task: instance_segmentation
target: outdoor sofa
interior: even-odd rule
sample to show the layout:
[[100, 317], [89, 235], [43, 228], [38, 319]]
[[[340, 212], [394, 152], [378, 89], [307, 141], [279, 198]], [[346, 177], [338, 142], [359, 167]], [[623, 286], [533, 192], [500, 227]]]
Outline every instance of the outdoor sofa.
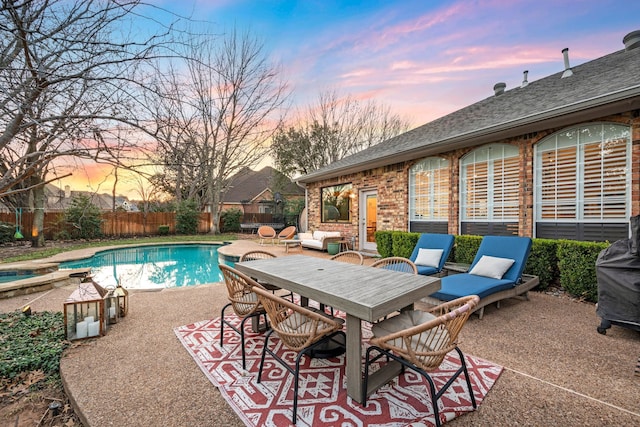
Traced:
[[341, 241], [342, 237], [340, 232], [322, 231], [315, 231], [312, 233], [299, 233], [298, 237], [301, 241], [302, 247], [320, 250], [325, 251], [327, 250], [328, 243]]

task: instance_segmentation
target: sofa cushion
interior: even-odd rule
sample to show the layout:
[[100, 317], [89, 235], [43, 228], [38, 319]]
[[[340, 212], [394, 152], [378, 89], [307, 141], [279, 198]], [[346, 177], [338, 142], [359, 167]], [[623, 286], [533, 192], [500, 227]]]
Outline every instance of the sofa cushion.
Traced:
[[317, 240], [321, 242], [326, 238], [338, 238], [341, 236], [340, 232], [320, 231], [314, 231], [313, 234], [313, 240]]
[[311, 239], [307, 239], [309, 240], [301, 240], [301, 245], [304, 247], [312, 248], [317, 249], [323, 249], [323, 245], [322, 241]]

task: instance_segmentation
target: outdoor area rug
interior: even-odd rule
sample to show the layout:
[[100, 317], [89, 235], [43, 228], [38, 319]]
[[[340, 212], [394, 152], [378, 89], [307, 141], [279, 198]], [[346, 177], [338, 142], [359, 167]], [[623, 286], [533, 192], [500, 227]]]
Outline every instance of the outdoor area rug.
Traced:
[[[220, 391], [225, 399], [247, 426], [280, 426], [291, 425], [293, 389], [293, 376], [267, 354], [261, 383], [257, 383], [257, 377], [265, 335], [245, 331], [246, 357], [246, 372], [242, 367], [239, 335], [225, 326], [224, 347], [219, 346], [220, 318], [174, 328], [176, 335], [207, 377]], [[297, 426], [414, 426], [435, 426], [427, 382], [413, 371], [408, 370], [370, 396], [366, 408], [347, 396], [344, 372], [344, 355], [335, 358], [321, 359], [303, 357], [300, 379]], [[465, 355], [476, 401], [478, 406], [502, 372], [502, 367], [473, 356]], [[439, 401], [441, 423], [473, 410], [468, 396], [466, 383], [462, 374]], [[441, 366], [441, 370], [431, 373], [437, 388], [446, 382], [459, 366], [457, 354], [452, 352]], [[282, 347], [274, 333], [270, 340], [270, 347], [277, 346], [279, 355], [287, 354], [285, 360], [294, 361], [295, 353]], [[371, 335], [369, 326], [363, 321], [363, 335], [366, 343]], [[240, 320], [232, 315], [228, 317], [239, 326]]]

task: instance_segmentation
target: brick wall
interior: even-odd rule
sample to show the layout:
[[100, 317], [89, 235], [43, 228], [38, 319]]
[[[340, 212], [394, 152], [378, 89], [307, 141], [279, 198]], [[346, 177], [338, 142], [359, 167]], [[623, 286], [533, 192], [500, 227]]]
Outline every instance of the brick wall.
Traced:
[[[314, 230], [324, 230], [339, 231], [348, 239], [357, 235], [359, 213], [358, 206], [360, 190], [375, 189], [378, 193], [378, 201], [377, 226], [378, 230], [408, 230], [408, 172], [411, 166], [423, 158], [414, 160], [352, 174], [308, 184], [308, 201], [309, 229]], [[534, 145], [547, 136], [570, 126], [527, 134], [507, 140], [494, 141], [514, 145], [519, 148], [521, 182], [519, 235], [532, 236], [534, 227], [534, 183], [533, 179], [534, 169]], [[351, 183], [356, 196], [352, 201], [350, 223], [321, 223], [320, 211], [321, 207], [320, 191], [324, 186]], [[632, 129], [632, 169], [631, 216], [640, 214], [640, 111], [633, 111], [623, 114], [601, 118], [593, 122], [613, 122], [630, 125]], [[477, 146], [463, 149], [443, 153], [439, 155], [449, 160], [451, 171], [450, 186], [449, 234], [459, 234], [459, 159]], [[585, 123], [575, 123], [574, 127]]]

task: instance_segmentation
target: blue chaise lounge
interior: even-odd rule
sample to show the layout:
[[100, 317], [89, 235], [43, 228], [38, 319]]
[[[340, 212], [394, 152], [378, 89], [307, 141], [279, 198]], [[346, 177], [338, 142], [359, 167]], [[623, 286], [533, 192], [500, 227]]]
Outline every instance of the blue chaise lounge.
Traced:
[[425, 275], [433, 275], [441, 272], [448, 258], [454, 243], [454, 236], [449, 234], [427, 233], [422, 233], [409, 259], [417, 266], [418, 274]]
[[485, 305], [505, 299], [522, 295], [526, 296], [527, 292], [539, 284], [538, 276], [527, 276], [523, 282], [523, 271], [531, 249], [532, 241], [530, 237], [504, 236], [484, 236], [473, 262], [465, 273], [449, 275], [441, 279], [441, 290], [431, 295], [429, 302], [434, 303], [438, 301], [450, 301], [463, 296], [472, 295], [478, 295], [481, 299], [476, 309], [481, 319]]

